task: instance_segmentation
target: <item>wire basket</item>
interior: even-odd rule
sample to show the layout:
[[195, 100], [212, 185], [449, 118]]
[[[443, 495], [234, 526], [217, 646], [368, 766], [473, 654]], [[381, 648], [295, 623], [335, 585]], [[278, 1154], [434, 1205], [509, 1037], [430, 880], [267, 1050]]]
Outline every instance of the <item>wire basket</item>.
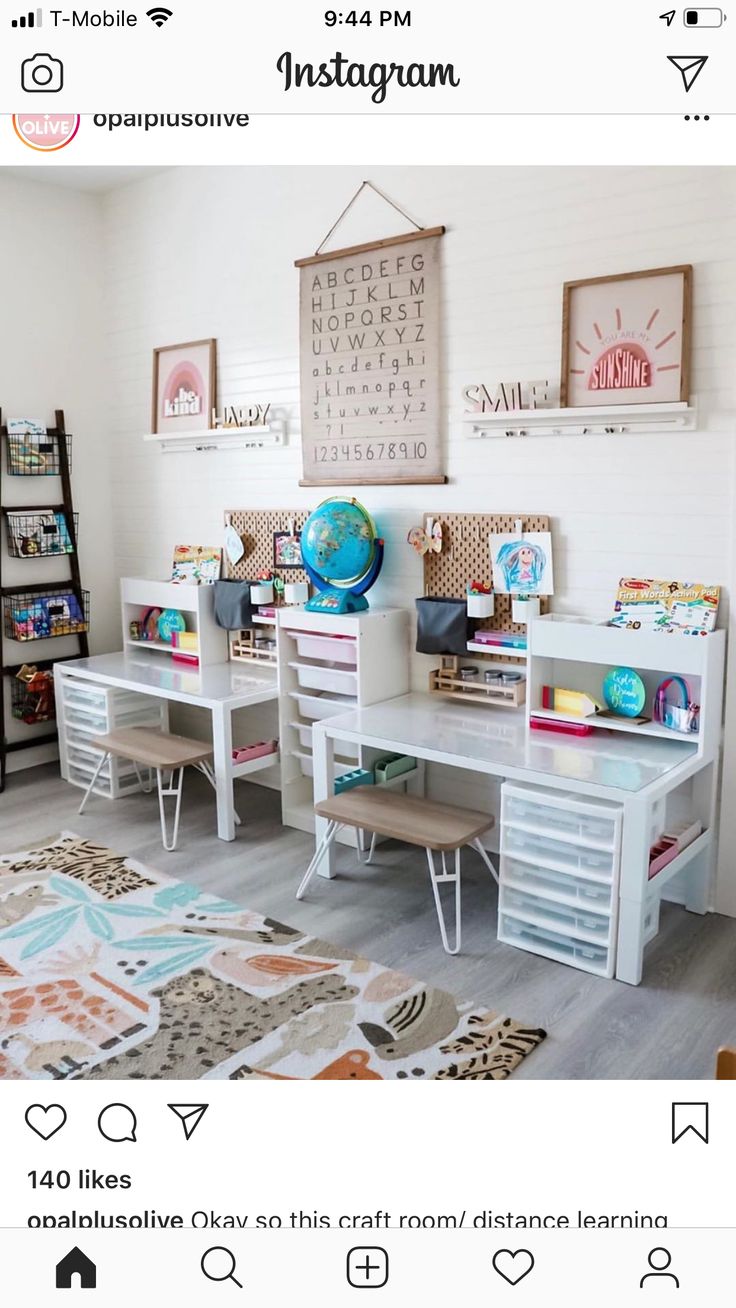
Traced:
[[59, 476], [61, 471], [60, 439], [65, 440], [70, 471], [72, 459], [72, 437], [68, 434], [60, 438], [58, 432], [50, 432], [43, 435], [25, 435], [7, 434], [7, 471], [10, 476]]
[[5, 633], [9, 639], [21, 642], [53, 638], [86, 632], [89, 627], [89, 591], [82, 591], [79, 595], [70, 587], [58, 586], [25, 591], [15, 591], [3, 597]]
[[[8, 554], [16, 558], [59, 556], [73, 553], [74, 549], [65, 511], [50, 509], [29, 511], [6, 510]], [[74, 537], [78, 540], [78, 514], [74, 512]]]
[[25, 667], [11, 681], [11, 695], [12, 717], [28, 725], [52, 721], [56, 718], [53, 671], [49, 670], [38, 670], [34, 667]]

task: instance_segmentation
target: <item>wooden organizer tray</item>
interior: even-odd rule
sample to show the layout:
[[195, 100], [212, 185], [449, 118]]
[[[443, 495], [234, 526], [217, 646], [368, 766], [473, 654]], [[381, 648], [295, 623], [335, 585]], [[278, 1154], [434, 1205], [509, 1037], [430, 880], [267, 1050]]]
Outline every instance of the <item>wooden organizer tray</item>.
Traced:
[[459, 677], [459, 656], [445, 656], [441, 667], [430, 674], [429, 685], [429, 694], [453, 699], [496, 707], [518, 708], [526, 702], [526, 679], [510, 686], [487, 684], [482, 680], [476, 681], [465, 681]]
[[270, 664], [275, 664], [277, 660], [277, 652], [275, 648], [271, 650], [258, 649], [255, 644], [256, 637], [264, 628], [257, 628], [241, 630], [230, 642], [230, 660], [260, 662]]
[[[491, 560], [488, 537], [496, 533], [513, 533], [520, 521], [524, 532], [550, 530], [550, 516], [539, 514], [474, 514], [431, 512], [424, 511], [421, 520], [423, 524], [430, 517], [441, 523], [443, 531], [443, 548], [440, 554], [429, 552], [424, 556], [424, 594], [450, 598], [464, 598], [468, 581], [477, 580], [487, 585], [491, 584]], [[525, 625], [512, 622], [511, 614], [511, 595], [496, 594], [494, 617], [475, 620], [475, 630], [495, 630], [525, 634]], [[473, 650], [472, 658], [514, 663], [514, 659], [495, 650], [484, 653]], [[541, 598], [541, 612], [546, 613], [549, 608], [548, 599]]]

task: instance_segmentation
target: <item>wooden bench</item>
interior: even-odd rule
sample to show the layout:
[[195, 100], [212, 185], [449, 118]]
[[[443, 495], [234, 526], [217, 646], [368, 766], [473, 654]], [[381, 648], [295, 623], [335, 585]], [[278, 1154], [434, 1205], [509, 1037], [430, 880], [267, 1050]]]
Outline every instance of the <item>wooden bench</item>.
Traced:
[[[327, 820], [328, 825], [297, 891], [297, 900], [303, 897], [322, 860], [342, 828], [349, 827], [374, 833], [366, 863], [372, 859], [377, 834], [425, 849], [443, 946], [448, 954], [458, 954], [461, 944], [461, 875], [460, 850], [468, 844], [477, 851], [496, 880], [498, 875], [479, 837], [494, 826], [494, 818], [489, 815], [374, 786], [356, 788], [315, 804], [315, 814]], [[452, 948], [449, 943], [440, 892], [442, 884], [453, 884], [455, 891], [455, 942]], [[446, 855], [454, 851], [454, 870], [448, 869]], [[435, 867], [434, 853], [441, 854], [442, 872]]]
[[[109, 757], [113, 755], [133, 762], [142, 790], [148, 794], [152, 788], [151, 773], [156, 771], [163, 847], [169, 852], [175, 850], [177, 843], [184, 771], [187, 766], [193, 766], [203, 773], [212, 786], [217, 787], [211, 763], [213, 747], [207, 742], [163, 732], [151, 727], [131, 727], [116, 730], [108, 734], [91, 738], [93, 747], [102, 751], [101, 758], [77, 812], [82, 813], [100, 772]], [[172, 797], [176, 800], [172, 837], [168, 835], [164, 800]], [[147, 770], [149, 775], [148, 785], [142, 778], [140, 768]], [[239, 816], [235, 814], [236, 823], [240, 822]], [[163, 782], [168, 773], [168, 783]]]

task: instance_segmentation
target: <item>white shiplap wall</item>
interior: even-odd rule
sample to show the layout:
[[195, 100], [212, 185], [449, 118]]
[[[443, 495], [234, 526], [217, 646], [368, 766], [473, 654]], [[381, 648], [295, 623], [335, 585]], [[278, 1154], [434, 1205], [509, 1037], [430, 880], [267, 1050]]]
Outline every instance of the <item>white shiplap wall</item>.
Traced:
[[[377, 518], [388, 543], [386, 567], [373, 601], [410, 606], [421, 588], [420, 567], [404, 539], [424, 509], [547, 512], [555, 520], [557, 608], [605, 615], [622, 573], [683, 577], [733, 585], [736, 298], [736, 171], [722, 168], [187, 168], [154, 175], [104, 197], [104, 277], [117, 573], [165, 576], [176, 540], [218, 541], [225, 507], [312, 505], [322, 492], [299, 488], [297, 258], [312, 252], [361, 180], [368, 175], [426, 226], [445, 222], [443, 388], [449, 483], [446, 487], [373, 487], [357, 492]], [[695, 435], [533, 439], [481, 443], [468, 440], [460, 422], [462, 386], [472, 381], [559, 376], [561, 285], [567, 279], [689, 262], [695, 265], [693, 387], [703, 418]], [[288, 417], [290, 440], [286, 449], [256, 454], [164, 455], [139, 439], [150, 426], [151, 349], [156, 345], [207, 336], [218, 337], [220, 397], [229, 402], [267, 400]], [[368, 195], [338, 234], [338, 246], [405, 230], [407, 225]], [[468, 803], [483, 799], [470, 775], [462, 789]], [[416, 684], [424, 687], [428, 662], [416, 657]]]
[[[99, 272], [102, 267], [100, 198], [13, 177], [0, 169], [0, 287], [3, 314], [0, 329], [0, 404], [5, 418], [31, 415], [53, 425], [55, 408], [64, 408], [68, 430], [73, 433], [73, 477], [76, 508], [80, 511], [80, 562], [83, 584], [91, 593], [91, 648], [102, 651], [118, 640], [117, 605], [114, 594], [110, 483], [106, 435], [104, 383], [101, 374], [102, 304]], [[57, 502], [60, 493], [57, 479], [9, 477], [3, 473], [3, 505]], [[63, 560], [5, 560], [2, 580], [6, 586], [62, 579], [69, 574]], [[23, 655], [41, 658], [60, 650], [46, 642], [34, 648], [6, 644], [6, 657], [10, 663], [22, 661]], [[9, 770], [26, 767], [55, 755], [55, 746], [10, 755]], [[28, 728], [9, 720], [8, 736], [19, 739]], [[61, 641], [61, 652], [73, 652], [77, 642]]]

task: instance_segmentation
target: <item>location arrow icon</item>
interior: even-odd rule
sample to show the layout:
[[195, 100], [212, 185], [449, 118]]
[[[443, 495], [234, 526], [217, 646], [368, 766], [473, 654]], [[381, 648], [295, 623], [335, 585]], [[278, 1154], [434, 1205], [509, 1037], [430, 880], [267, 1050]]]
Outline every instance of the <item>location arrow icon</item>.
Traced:
[[173, 1104], [167, 1104], [171, 1111], [180, 1119], [184, 1132], [186, 1140], [189, 1140], [208, 1108], [207, 1104]]
[[659, 16], [659, 18], [666, 21], [668, 28], [672, 23], [676, 14], [676, 10], [672, 10], [664, 13]]
[[702, 71], [709, 57], [705, 56], [667, 56], [668, 60], [679, 70], [683, 79], [685, 89], [688, 93]]

